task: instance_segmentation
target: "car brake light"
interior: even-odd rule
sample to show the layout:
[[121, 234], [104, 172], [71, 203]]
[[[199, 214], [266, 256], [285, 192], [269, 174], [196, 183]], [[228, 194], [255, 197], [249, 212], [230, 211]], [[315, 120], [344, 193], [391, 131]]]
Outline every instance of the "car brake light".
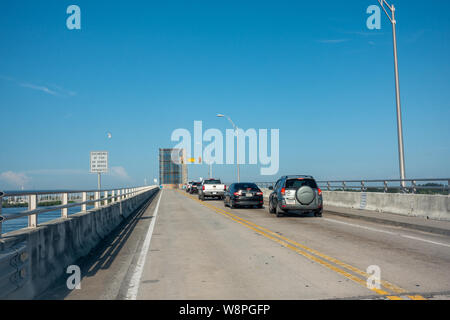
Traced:
[[318, 188], [318, 195], [322, 195], [322, 192], [320, 188]]
[[226, 185], [224, 185], [224, 190], [226, 190]]
[[255, 194], [259, 195], [263, 195], [263, 192], [258, 192]]
[[236, 196], [239, 196], [240, 195], [239, 192], [234, 192], [235, 197]]
[[205, 190], [205, 186], [202, 186], [202, 190]]
[[281, 190], [281, 194], [284, 195], [285, 195], [285, 190], [284, 186]]

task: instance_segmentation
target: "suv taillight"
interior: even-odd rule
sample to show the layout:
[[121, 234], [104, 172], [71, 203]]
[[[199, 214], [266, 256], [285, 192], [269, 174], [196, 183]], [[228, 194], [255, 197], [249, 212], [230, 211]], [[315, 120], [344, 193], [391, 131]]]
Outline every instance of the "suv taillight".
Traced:
[[318, 188], [318, 195], [322, 195], [322, 192], [320, 188]]
[[281, 190], [281, 194], [284, 195], [285, 195], [285, 190], [284, 186]]
[[224, 185], [224, 190], [226, 190], [226, 185]]
[[202, 189], [203, 190], [205, 190], [205, 186], [203, 184]]

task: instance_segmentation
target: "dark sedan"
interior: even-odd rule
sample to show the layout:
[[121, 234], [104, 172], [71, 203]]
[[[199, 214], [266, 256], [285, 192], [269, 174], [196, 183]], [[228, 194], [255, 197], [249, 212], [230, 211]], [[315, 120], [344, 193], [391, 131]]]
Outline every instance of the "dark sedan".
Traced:
[[191, 185], [189, 192], [191, 194], [198, 193], [198, 187], [202, 184], [199, 182], [193, 182]]
[[235, 208], [241, 206], [255, 206], [258, 208], [263, 208], [263, 193], [258, 187], [255, 183], [232, 183], [229, 187], [224, 196], [224, 205], [231, 208]]

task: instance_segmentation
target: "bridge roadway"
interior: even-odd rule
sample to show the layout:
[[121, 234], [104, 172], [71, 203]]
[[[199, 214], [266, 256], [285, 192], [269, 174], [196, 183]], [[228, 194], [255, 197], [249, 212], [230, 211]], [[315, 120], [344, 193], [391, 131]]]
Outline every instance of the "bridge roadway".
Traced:
[[[82, 271], [81, 289], [68, 291], [63, 277], [39, 299], [46, 299], [341, 299], [450, 299], [450, 237], [338, 216], [325, 212], [322, 218], [310, 216], [291, 215], [279, 218], [269, 214], [267, 209], [235, 209], [225, 208], [222, 201], [211, 200], [202, 202], [182, 191], [164, 189], [159, 192], [148, 207], [129, 220], [108, 238], [91, 254], [77, 262]], [[381, 272], [381, 287], [370, 289], [366, 287], [367, 266], [377, 265]]]

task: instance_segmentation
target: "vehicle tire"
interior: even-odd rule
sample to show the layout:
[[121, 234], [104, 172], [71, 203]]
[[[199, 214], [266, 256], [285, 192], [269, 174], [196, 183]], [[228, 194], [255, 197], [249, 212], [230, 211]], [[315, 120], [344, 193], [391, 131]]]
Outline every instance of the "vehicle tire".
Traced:
[[235, 209], [236, 207], [236, 205], [234, 201], [232, 200], [230, 200], [230, 202], [229, 206], [231, 209]]
[[262, 209], [263, 207], [263, 205], [261, 204], [259, 205], [257, 205], [258, 210], [259, 209]]
[[319, 211], [314, 211], [314, 216], [317, 217], [322, 217], [322, 211], [321, 210]]
[[279, 208], [278, 203], [277, 203], [275, 207], [275, 212], [277, 217], [281, 217], [284, 216], [284, 211], [283, 211]]
[[205, 201], [205, 196], [203, 195], [201, 195], [200, 198], [201, 201]]
[[269, 213], [274, 214], [275, 212], [275, 208], [274, 208], [271, 200], [269, 198], [269, 205], [268, 207]]

